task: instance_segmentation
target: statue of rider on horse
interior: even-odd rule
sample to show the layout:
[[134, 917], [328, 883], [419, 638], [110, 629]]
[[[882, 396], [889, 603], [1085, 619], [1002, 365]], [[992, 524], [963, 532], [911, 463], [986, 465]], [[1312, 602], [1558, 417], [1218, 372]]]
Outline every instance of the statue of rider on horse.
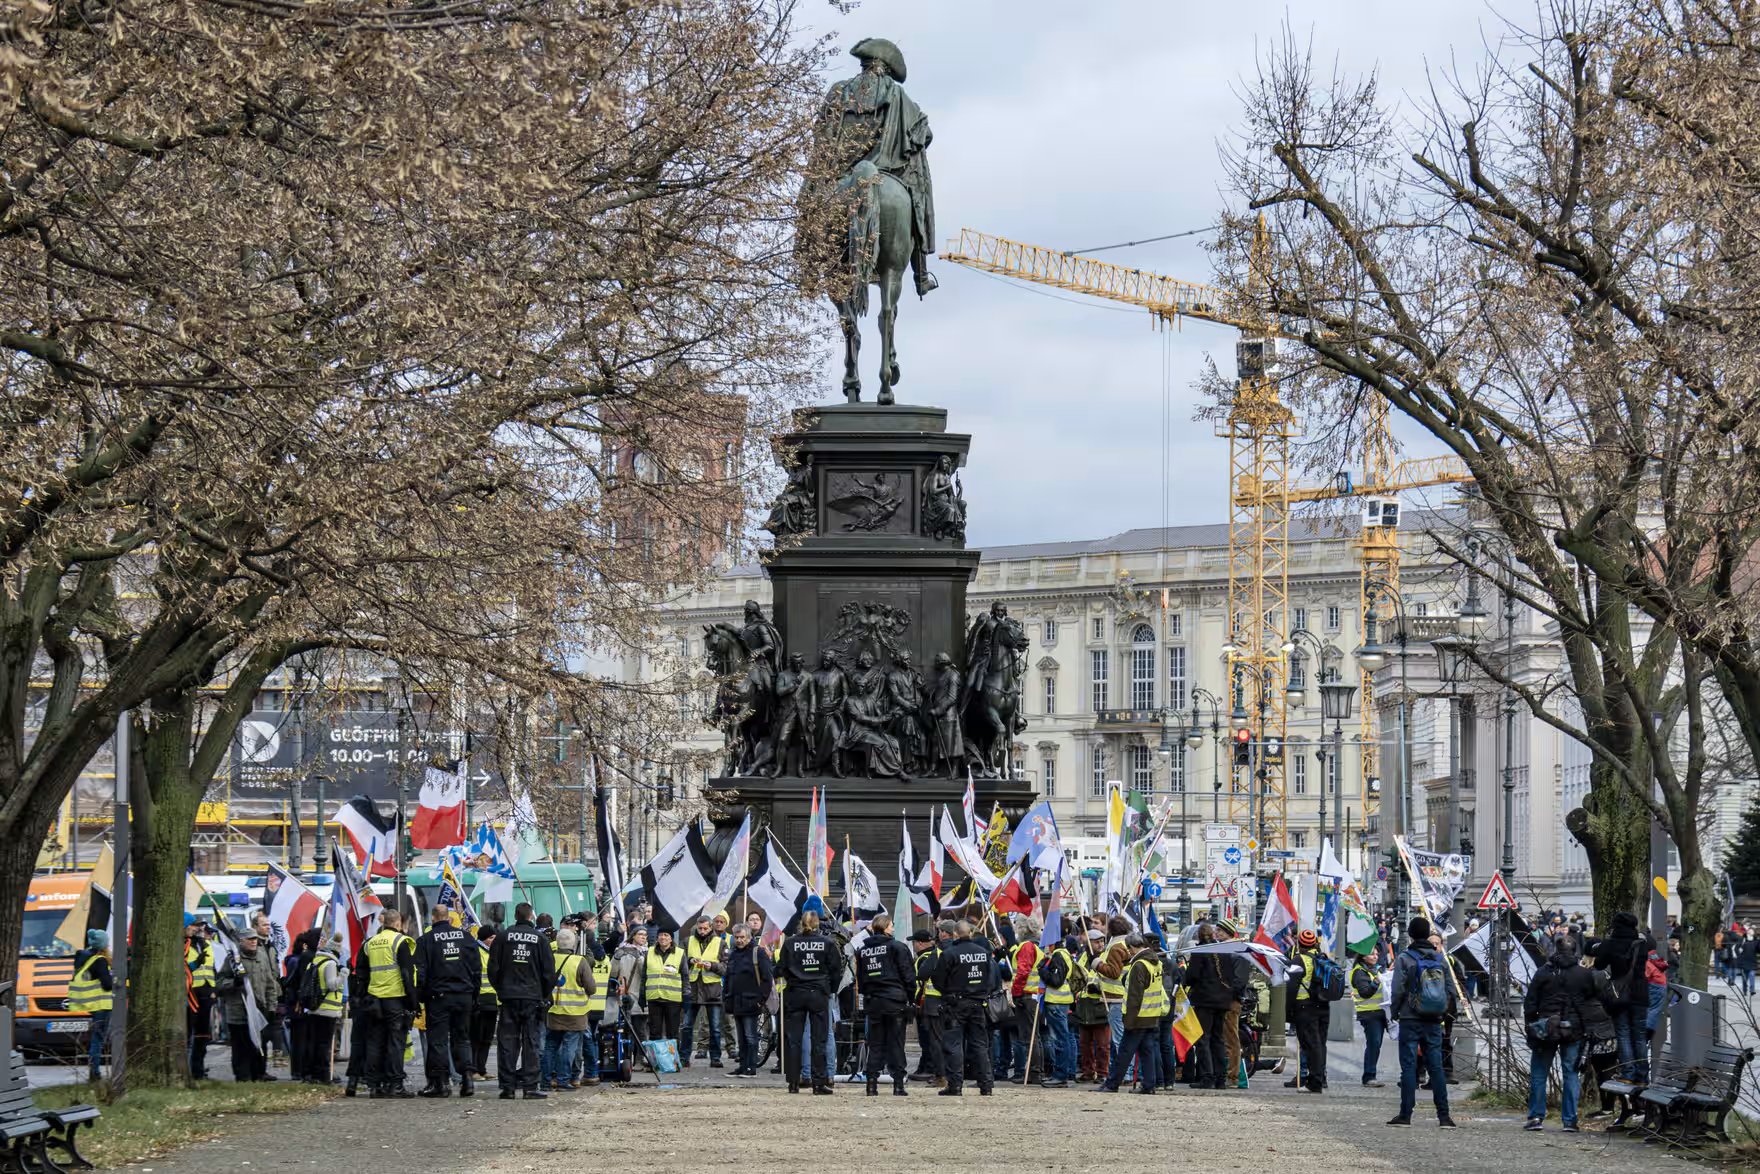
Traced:
[[908, 266], [920, 298], [938, 286], [925, 260], [935, 251], [932, 188], [926, 152], [933, 138], [926, 117], [902, 87], [907, 71], [901, 51], [890, 41], [870, 37], [854, 46], [850, 53], [862, 62], [862, 73], [831, 86], [816, 125], [814, 160], [801, 195], [802, 239], [824, 247], [823, 255], [808, 249], [809, 282], [821, 265], [836, 271], [827, 289], [837, 309], [846, 345], [843, 389], [850, 403], [860, 402], [858, 319], [868, 312], [868, 285], [879, 286], [881, 358], [878, 404], [892, 404], [900, 375], [894, 347], [894, 322], [903, 275]]

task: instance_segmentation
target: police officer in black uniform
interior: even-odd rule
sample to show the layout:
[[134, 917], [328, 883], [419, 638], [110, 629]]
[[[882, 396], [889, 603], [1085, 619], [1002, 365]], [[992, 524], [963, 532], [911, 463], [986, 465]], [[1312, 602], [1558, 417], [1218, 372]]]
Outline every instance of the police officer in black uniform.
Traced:
[[473, 1096], [470, 1026], [475, 997], [480, 985], [481, 959], [471, 932], [452, 924], [450, 906], [442, 902], [433, 909], [431, 929], [417, 940], [415, 957], [418, 996], [426, 1012], [425, 1065], [428, 1085], [417, 1095], [440, 1099], [450, 1094], [448, 1055], [451, 1069], [461, 1075], [460, 1097]]
[[[800, 915], [799, 932], [783, 941], [777, 968], [787, 984], [781, 999], [785, 1013], [783, 1053], [789, 1093], [799, 1093], [801, 1061], [800, 1042], [804, 1028], [810, 1023], [812, 1056], [822, 1056], [829, 1036], [829, 999], [840, 983], [843, 969], [843, 956], [835, 941], [820, 932], [818, 914], [806, 911]], [[828, 1072], [813, 1079], [813, 1095], [833, 1095]]]
[[498, 1077], [501, 1099], [513, 1099], [516, 1091], [523, 1091], [525, 1099], [545, 1099], [548, 1095], [538, 1089], [540, 1041], [556, 980], [555, 963], [550, 943], [534, 923], [532, 905], [522, 902], [515, 908], [515, 924], [502, 932], [492, 945], [489, 960], [489, 980], [497, 993], [501, 1009], [498, 1031]]
[[992, 1095], [993, 1070], [985, 1000], [998, 986], [997, 968], [988, 944], [973, 937], [973, 925], [962, 919], [955, 927], [955, 938], [944, 946], [934, 977], [934, 984], [941, 993], [944, 1073], [946, 1085], [937, 1095], [960, 1096], [967, 1067], [976, 1073], [981, 1096]]
[[856, 987], [863, 1000], [866, 1017], [865, 1037], [868, 1045], [867, 1096], [878, 1096], [878, 1080], [883, 1061], [892, 1070], [895, 1096], [908, 1096], [905, 1085], [907, 1076], [904, 1045], [905, 1009], [917, 982], [910, 948], [892, 936], [892, 917], [883, 914], [873, 919], [868, 935], [855, 953]]

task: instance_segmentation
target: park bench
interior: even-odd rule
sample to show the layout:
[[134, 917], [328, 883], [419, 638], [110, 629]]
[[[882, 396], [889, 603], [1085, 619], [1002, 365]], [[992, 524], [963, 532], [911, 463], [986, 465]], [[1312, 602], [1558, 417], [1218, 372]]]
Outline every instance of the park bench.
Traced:
[[[12, 983], [0, 984], [0, 1048], [9, 1059], [4, 1076], [0, 1078], [0, 1170], [7, 1174], [55, 1174], [67, 1168], [91, 1168], [92, 1164], [79, 1153], [75, 1140], [80, 1125], [89, 1126], [101, 1116], [100, 1109], [86, 1104], [57, 1109], [40, 1109], [34, 1105], [22, 1055], [13, 1049]], [[51, 1146], [66, 1156], [58, 1160], [49, 1155]]]
[[1666, 1143], [1671, 1148], [1691, 1148], [1709, 1140], [1728, 1142], [1724, 1124], [1739, 1095], [1743, 1071], [1755, 1054], [1749, 1049], [1719, 1044], [1708, 1049], [1700, 1063], [1690, 1066], [1670, 1065], [1638, 1095], [1646, 1108], [1645, 1132], [1650, 1139]]
[[1613, 1123], [1607, 1127], [1608, 1131], [1622, 1131], [1630, 1127], [1631, 1118], [1639, 1112], [1642, 1107], [1639, 1098], [1648, 1086], [1634, 1081], [1621, 1079], [1613, 1079], [1600, 1082], [1598, 1088], [1601, 1093], [1616, 1097], [1620, 1105], [1619, 1114]]

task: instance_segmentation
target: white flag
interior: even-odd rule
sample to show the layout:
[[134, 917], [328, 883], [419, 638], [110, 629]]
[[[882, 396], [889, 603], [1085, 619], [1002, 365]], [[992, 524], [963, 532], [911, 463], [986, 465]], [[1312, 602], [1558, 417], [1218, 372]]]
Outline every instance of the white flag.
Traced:
[[725, 909], [736, 891], [745, 878], [749, 862], [749, 850], [751, 834], [751, 816], [748, 809], [718, 874], [713, 894], [703, 907], [703, 913], [711, 917]]
[[807, 893], [805, 884], [790, 873], [777, 854], [773, 837], [767, 842], [764, 862], [747, 879], [748, 898], [764, 910], [768, 922], [784, 932], [792, 925], [804, 905]]

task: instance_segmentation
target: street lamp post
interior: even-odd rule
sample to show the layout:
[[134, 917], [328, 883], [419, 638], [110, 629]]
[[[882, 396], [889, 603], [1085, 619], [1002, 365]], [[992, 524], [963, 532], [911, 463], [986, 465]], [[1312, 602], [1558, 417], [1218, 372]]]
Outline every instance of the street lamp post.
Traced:
[[406, 893], [407, 854], [406, 849], [406, 825], [407, 779], [405, 767], [408, 707], [407, 684], [400, 673], [382, 675], [382, 685], [387, 703], [395, 706], [395, 759], [393, 763], [397, 800], [397, 815], [393, 859], [395, 870], [395, 907], [400, 916], [403, 912]]
[[[1191, 922], [1191, 902], [1188, 885], [1189, 879], [1189, 828], [1187, 820], [1187, 780], [1182, 770], [1180, 782], [1180, 834], [1182, 849], [1180, 891], [1178, 914], [1180, 928], [1185, 928]], [[1160, 713], [1160, 741], [1157, 752], [1168, 764], [1170, 789], [1172, 784], [1173, 766], [1172, 757], [1176, 749], [1182, 749], [1167, 721], [1174, 711], [1164, 708]]]
[[1213, 693], [1201, 687], [1194, 687], [1191, 692], [1192, 708], [1186, 738], [1187, 746], [1195, 750], [1202, 744], [1204, 735], [1200, 720], [1199, 701], [1203, 700], [1209, 705], [1211, 713], [1210, 729], [1213, 748], [1213, 822], [1220, 822], [1220, 797], [1222, 790], [1220, 767], [1221, 702]]

